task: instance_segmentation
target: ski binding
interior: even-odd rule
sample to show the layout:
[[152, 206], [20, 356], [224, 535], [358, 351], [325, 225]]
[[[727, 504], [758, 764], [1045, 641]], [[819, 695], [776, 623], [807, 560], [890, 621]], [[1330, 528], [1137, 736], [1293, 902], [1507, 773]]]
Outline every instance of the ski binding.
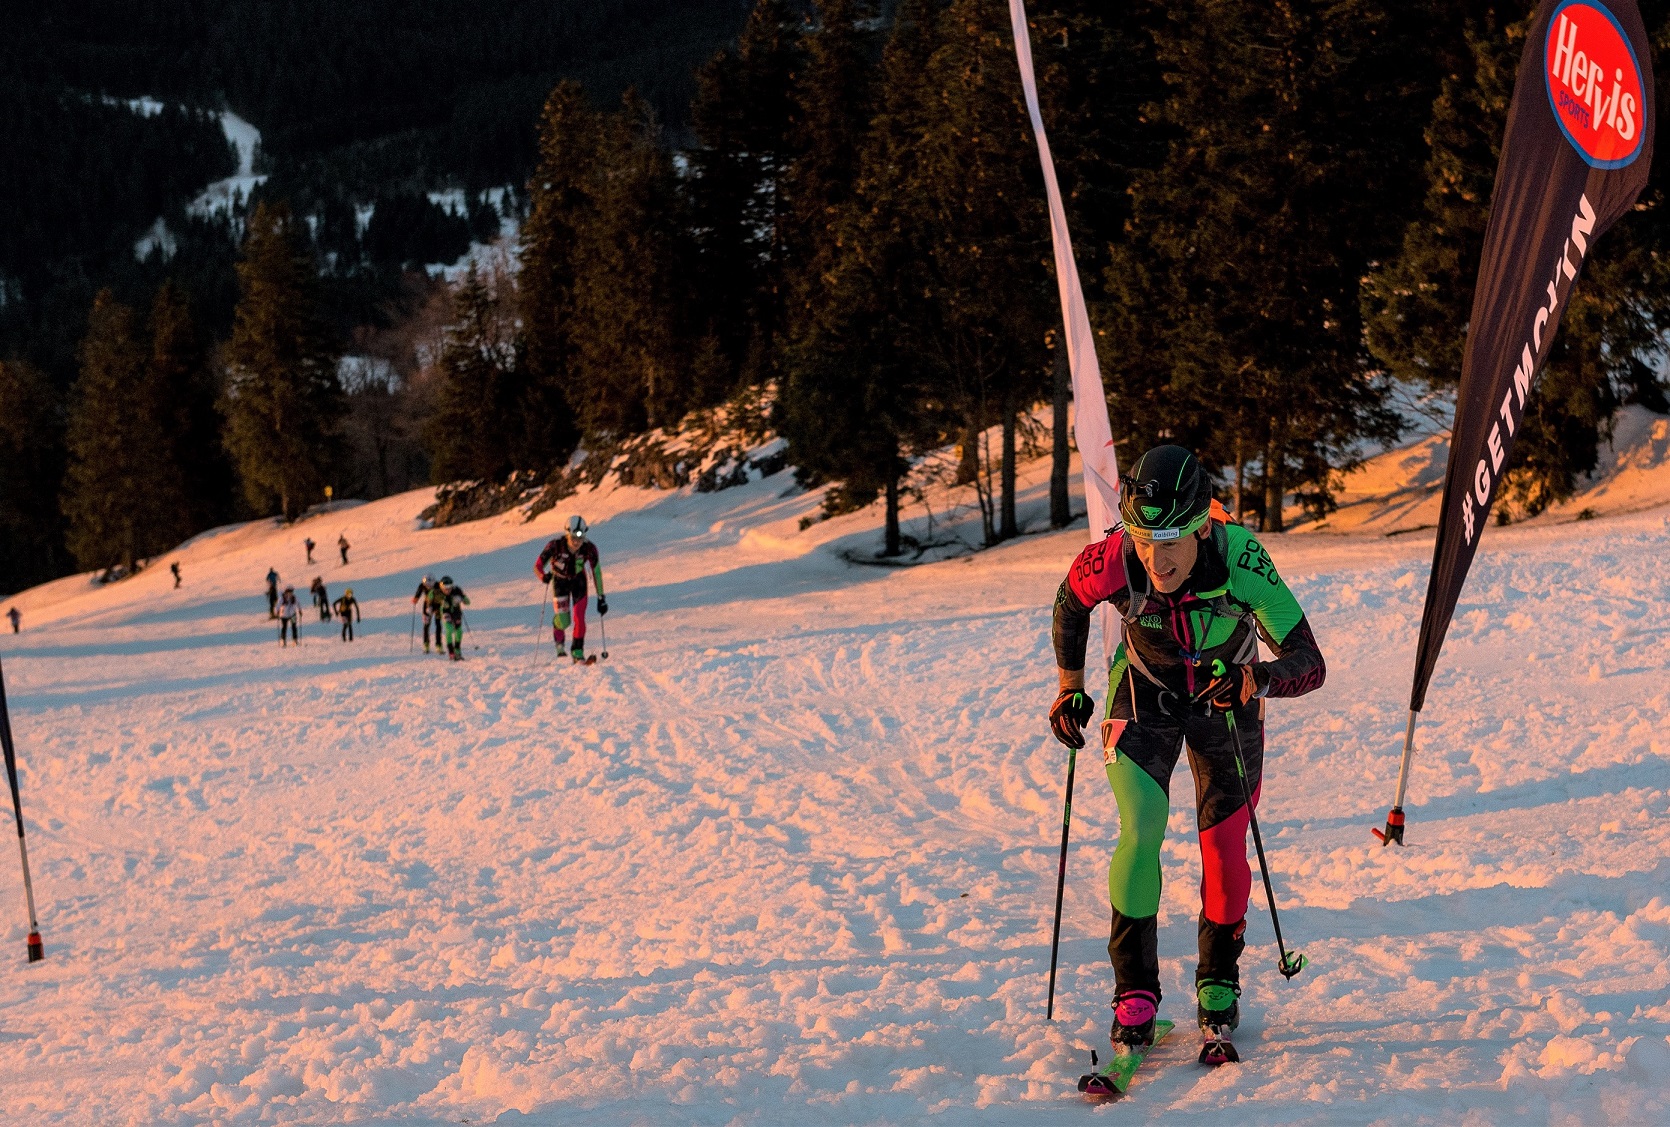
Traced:
[[1231, 1039], [1231, 1030], [1225, 1026], [1209, 1025], [1203, 1028], [1204, 1040], [1199, 1056], [1199, 1064], [1214, 1067], [1228, 1063], [1238, 1063], [1241, 1059]]
[[1164, 1019], [1156, 1021], [1154, 1042], [1145, 1047], [1133, 1047], [1114, 1052], [1105, 1065], [1101, 1063], [1096, 1052], [1092, 1051], [1092, 1072], [1082, 1075], [1078, 1081], [1078, 1091], [1093, 1099], [1108, 1099], [1123, 1094], [1129, 1086], [1138, 1068], [1148, 1054], [1152, 1052], [1174, 1028], [1173, 1022]]

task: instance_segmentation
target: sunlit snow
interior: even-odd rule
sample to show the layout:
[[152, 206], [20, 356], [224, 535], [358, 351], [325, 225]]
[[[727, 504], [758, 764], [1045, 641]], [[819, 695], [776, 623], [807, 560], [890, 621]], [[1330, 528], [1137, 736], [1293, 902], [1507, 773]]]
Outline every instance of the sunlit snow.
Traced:
[[[104, 590], [76, 577], [21, 595], [25, 633], [2, 636], [48, 960], [27, 969], [16, 863], [0, 855], [0, 1084], [8, 1124], [372, 1123], [397, 1124], [1081, 1122], [1505, 1124], [1667, 1122], [1670, 1057], [1670, 675], [1670, 510], [1490, 529], [1460, 603], [1419, 730], [1405, 851], [1372, 841], [1392, 792], [1431, 534], [1270, 537], [1271, 552], [1309, 612], [1330, 664], [1322, 692], [1270, 705], [1271, 755], [1261, 814], [1288, 937], [1314, 965], [1290, 984], [1277, 975], [1269, 918], [1256, 891], [1247, 952], [1243, 1064], [1204, 1072], [1187, 1035], [1199, 875], [1185, 767], [1176, 780], [1160, 933], [1166, 1015], [1185, 1023], [1116, 1108], [1084, 1108], [1072, 1085], [1108, 1032], [1105, 867], [1117, 816], [1093, 754], [1081, 755], [1056, 1023], [1042, 1018], [1065, 758], [1044, 721], [1055, 681], [1047, 628], [1054, 589], [1085, 537], [1082, 527], [915, 569], [854, 566], [837, 554], [875, 549], [877, 509], [798, 529], [819, 503], [781, 474], [713, 495], [606, 490], [524, 523], [514, 514], [453, 529], [418, 531], [426, 491], [331, 510], [289, 529], [265, 521], [203, 535], [177, 553], [186, 583], [176, 592], [164, 565]], [[610, 593], [609, 661], [579, 669], [554, 661], [532, 559], [572, 510], [590, 518]], [[302, 592], [315, 573], [364, 602], [364, 636], [349, 645], [312, 617], [298, 649], [280, 649], [261, 591], [269, 565]], [[452, 575], [472, 596], [465, 662], [411, 652], [411, 592], [423, 573]], [[1048, 463], [1024, 472], [1022, 520], [1042, 527]], [[334, 562], [338, 532], [353, 544], [349, 566]]]

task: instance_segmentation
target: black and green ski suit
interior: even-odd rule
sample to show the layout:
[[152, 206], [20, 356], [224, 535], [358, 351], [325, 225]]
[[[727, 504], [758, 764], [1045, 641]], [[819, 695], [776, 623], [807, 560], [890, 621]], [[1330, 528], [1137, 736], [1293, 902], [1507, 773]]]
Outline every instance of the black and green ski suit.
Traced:
[[[1157, 592], [1122, 528], [1082, 550], [1056, 594], [1053, 636], [1058, 667], [1068, 671], [1084, 670], [1091, 607], [1109, 601], [1123, 618], [1122, 640], [1110, 669], [1103, 760], [1120, 812], [1120, 834], [1108, 869], [1112, 919], [1109, 952], [1120, 994], [1131, 988], [1160, 993], [1156, 935], [1161, 886], [1161, 849], [1169, 814], [1169, 781], [1185, 743], [1196, 784], [1197, 823], [1203, 866], [1197, 978], [1236, 983], [1251, 882], [1245, 839], [1249, 818], [1225, 715], [1195, 698], [1212, 678], [1213, 661], [1252, 665], [1259, 696], [1234, 708], [1253, 806], [1259, 801], [1264, 750], [1263, 698], [1300, 696], [1323, 685], [1325, 662], [1302, 610], [1257, 539], [1243, 526], [1215, 521], [1184, 586], [1170, 595]], [[1274, 653], [1269, 661], [1258, 661], [1260, 640]]]

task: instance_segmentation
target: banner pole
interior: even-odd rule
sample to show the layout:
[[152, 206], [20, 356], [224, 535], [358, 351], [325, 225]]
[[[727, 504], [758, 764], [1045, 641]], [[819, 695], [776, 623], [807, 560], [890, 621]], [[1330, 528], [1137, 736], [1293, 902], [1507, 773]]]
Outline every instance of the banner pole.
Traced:
[[44, 960], [44, 945], [40, 934], [28, 860], [24, 824], [22, 814], [15, 748], [9, 718], [9, 711], [5, 697], [3, 668], [0, 668], [0, 747], [3, 751], [16, 823], [24, 887], [30, 927], [26, 942], [28, 964]]
[[1371, 833], [1380, 841], [1383, 847], [1394, 842], [1400, 846], [1404, 846], [1405, 815], [1403, 809], [1414, 746], [1413, 740], [1417, 715], [1416, 710], [1410, 709], [1399, 775], [1394, 803], [1388, 814], [1384, 830], [1372, 829]]

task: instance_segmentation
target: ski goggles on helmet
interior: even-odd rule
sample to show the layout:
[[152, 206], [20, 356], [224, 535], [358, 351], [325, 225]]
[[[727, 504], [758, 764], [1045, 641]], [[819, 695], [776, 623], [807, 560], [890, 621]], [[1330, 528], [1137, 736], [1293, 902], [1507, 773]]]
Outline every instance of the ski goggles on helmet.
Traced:
[[1205, 504], [1199, 504], [1200, 497], [1191, 497], [1164, 488], [1154, 480], [1138, 480], [1130, 475], [1121, 478], [1120, 515], [1127, 533], [1134, 538], [1150, 542], [1165, 542], [1178, 540], [1195, 533], [1211, 518], [1209, 493]]
[[1197, 533], [1206, 523], [1210, 516], [1210, 512], [1206, 512], [1184, 525], [1173, 527], [1146, 527], [1128, 522], [1124, 526], [1127, 533], [1135, 539], [1156, 543], [1175, 541]]

